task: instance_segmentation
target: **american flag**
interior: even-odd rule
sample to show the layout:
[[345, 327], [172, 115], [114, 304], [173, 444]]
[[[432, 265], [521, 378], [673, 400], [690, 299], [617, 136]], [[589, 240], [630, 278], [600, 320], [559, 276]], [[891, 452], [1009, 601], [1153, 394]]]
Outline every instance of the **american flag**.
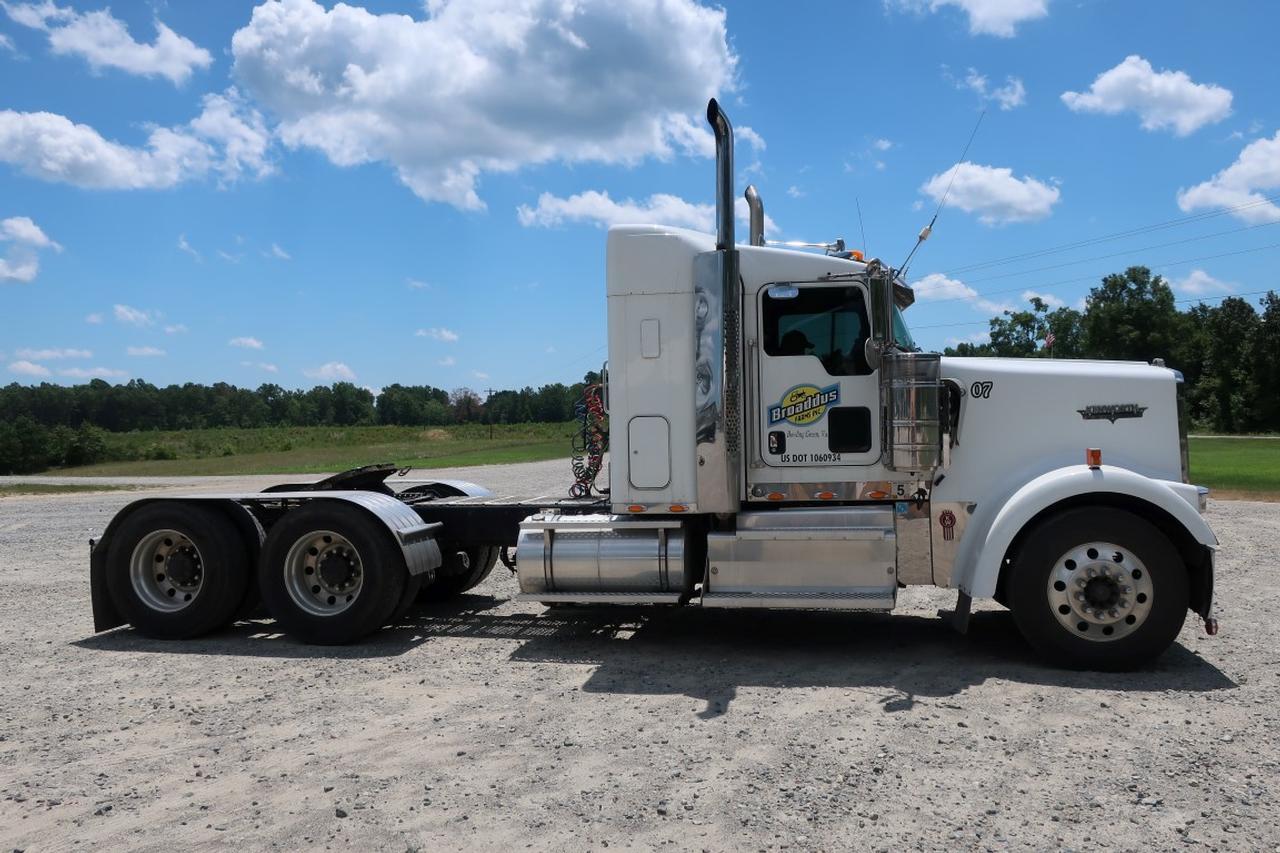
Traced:
[[1046, 348], [1052, 348], [1055, 341], [1055, 335], [1050, 331], [1045, 335], [1044, 341]]

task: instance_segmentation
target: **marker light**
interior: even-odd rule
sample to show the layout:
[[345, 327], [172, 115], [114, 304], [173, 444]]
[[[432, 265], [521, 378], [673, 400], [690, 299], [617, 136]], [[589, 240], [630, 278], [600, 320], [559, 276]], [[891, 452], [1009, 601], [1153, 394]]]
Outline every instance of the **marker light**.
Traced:
[[669, 510], [674, 513], [681, 513], [687, 511], [688, 507], [685, 505], [680, 504], [670, 505]]
[[835, 493], [828, 491], [824, 491], [816, 494], [816, 498], [820, 500], [830, 500], [836, 497]]
[[633, 513], [637, 513], [644, 512], [646, 508], [644, 505], [628, 505], [628, 511]]
[[767, 499], [771, 501], [780, 501], [784, 499], [785, 495], [780, 492], [772, 492], [768, 494]]
[[1102, 452], [1100, 448], [1087, 448], [1085, 454], [1087, 466], [1092, 469], [1097, 469], [1101, 467], [1102, 463]]

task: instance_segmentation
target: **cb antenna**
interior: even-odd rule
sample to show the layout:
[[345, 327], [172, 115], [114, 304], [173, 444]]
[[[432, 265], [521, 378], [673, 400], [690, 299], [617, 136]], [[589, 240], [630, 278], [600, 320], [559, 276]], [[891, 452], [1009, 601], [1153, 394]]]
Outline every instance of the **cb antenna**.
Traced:
[[985, 107], [981, 112], [976, 122], [959, 160], [953, 169], [951, 177], [935, 212], [929, 223], [919, 233], [916, 243], [899, 269], [898, 276], [905, 280], [907, 267], [919, 247], [928, 239], [941, 211], [945, 204], [953, 185], [954, 181], [981, 124], [986, 112]]
[[855, 196], [855, 202], [857, 209], [862, 245], [862, 249], [865, 257], [869, 257], [869, 249], [867, 244], [860, 205], [860, 199]]

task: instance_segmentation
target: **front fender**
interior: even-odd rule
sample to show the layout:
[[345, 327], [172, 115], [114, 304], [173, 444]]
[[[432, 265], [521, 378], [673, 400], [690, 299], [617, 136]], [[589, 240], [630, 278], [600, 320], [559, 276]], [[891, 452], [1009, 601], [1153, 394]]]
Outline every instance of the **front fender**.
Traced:
[[1023, 485], [1001, 504], [980, 504], [969, 526], [957, 561], [958, 587], [973, 597], [990, 597], [995, 594], [1002, 564], [1011, 544], [1028, 523], [1043, 511], [1063, 501], [1089, 495], [1119, 495], [1139, 500], [1157, 507], [1181, 525], [1195, 541], [1210, 548], [1216, 548], [1218, 540], [1195, 506], [1197, 499], [1194, 486], [1153, 479], [1121, 467], [1105, 466], [1094, 469], [1082, 464], [1049, 471]]

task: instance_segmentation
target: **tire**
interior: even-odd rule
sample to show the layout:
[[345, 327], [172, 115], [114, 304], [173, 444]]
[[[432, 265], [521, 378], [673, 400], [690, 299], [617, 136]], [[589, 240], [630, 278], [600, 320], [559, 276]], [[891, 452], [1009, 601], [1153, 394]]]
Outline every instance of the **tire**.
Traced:
[[389, 622], [390, 626], [396, 626], [418, 600], [426, 574], [409, 575], [400, 600], [395, 609]]
[[419, 595], [419, 600], [425, 602], [439, 602], [448, 600], [469, 590], [483, 582], [491, 573], [497, 561], [499, 551], [499, 547], [479, 547], [466, 549], [467, 565], [465, 569], [457, 565], [460, 561], [456, 551], [443, 548], [444, 564], [436, 571], [436, 578], [431, 584], [425, 585]]
[[1099, 507], [1083, 507], [1064, 511], [1038, 524], [1029, 534], [1009, 569], [1007, 592], [1015, 622], [1027, 641], [1050, 662], [1070, 668], [1115, 671], [1132, 670], [1156, 658], [1174, 642], [1185, 620], [1189, 597], [1188, 571], [1172, 543], [1152, 523], [1125, 510]]
[[129, 515], [115, 532], [107, 554], [106, 573], [107, 590], [122, 617], [143, 635], [158, 639], [186, 639], [200, 636], [231, 623], [245, 598], [250, 575], [251, 553], [232, 522], [214, 509], [187, 504], [165, 502], [146, 505]]
[[273, 526], [264, 543], [258, 570], [259, 587], [264, 604], [285, 632], [308, 644], [333, 645], [353, 642], [381, 628], [391, 620], [409, 581], [403, 553], [384, 527], [358, 509], [338, 502], [320, 500], [289, 512]]

